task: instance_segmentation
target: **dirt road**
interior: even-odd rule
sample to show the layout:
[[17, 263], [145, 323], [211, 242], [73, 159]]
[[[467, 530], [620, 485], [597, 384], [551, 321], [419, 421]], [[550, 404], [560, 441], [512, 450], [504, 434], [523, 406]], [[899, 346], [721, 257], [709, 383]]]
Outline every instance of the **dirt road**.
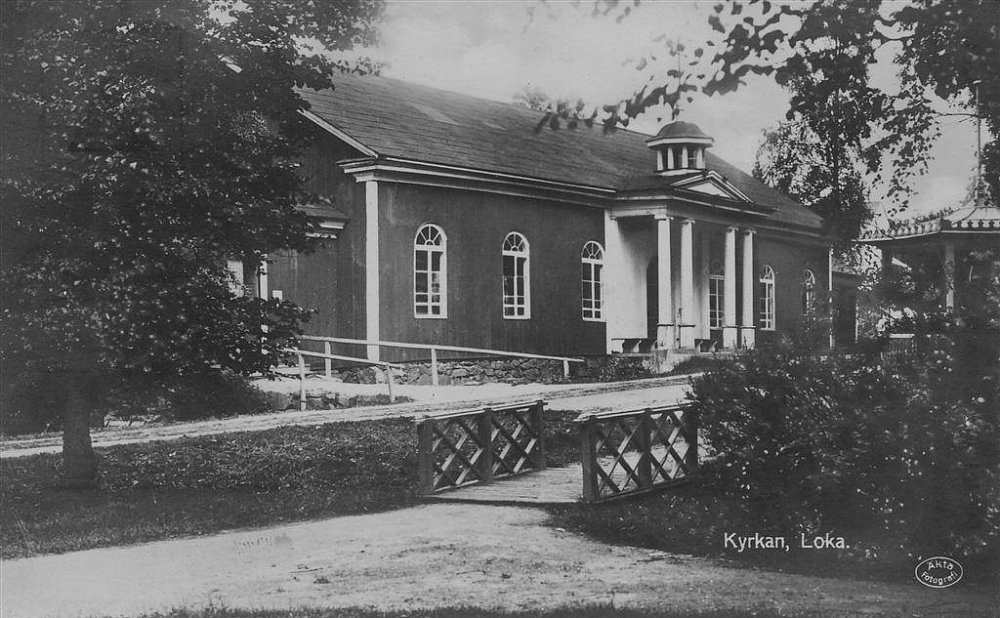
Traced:
[[780, 574], [725, 567], [703, 559], [600, 544], [573, 533], [544, 526], [545, 512], [536, 509], [458, 504], [435, 504], [397, 511], [191, 539], [18, 560], [4, 563], [0, 591], [4, 617], [131, 615], [180, 607], [272, 608], [361, 606], [385, 609], [472, 606], [512, 610], [613, 603], [617, 607], [676, 608], [776, 607], [785, 610], [824, 609], [848, 616], [934, 616], [953, 618], [991, 615], [989, 599], [962, 589], [930, 590], [915, 583], [893, 585]]
[[[549, 409], [592, 411], [635, 408], [675, 402], [685, 397], [688, 375], [626, 382], [587, 384], [526, 385], [488, 384], [477, 386], [397, 386], [397, 393], [411, 398], [413, 402], [386, 406], [325, 410], [296, 411], [164, 425], [139, 425], [92, 430], [92, 442], [97, 447], [241, 431], [258, 431], [280, 426], [307, 425], [398, 417], [409, 417], [436, 412], [533, 399], [546, 399]], [[61, 434], [11, 439], [0, 441], [0, 458], [28, 456], [41, 453], [53, 453], [61, 451]], [[385, 392], [385, 385], [364, 385], [337, 383], [318, 379], [307, 381], [310, 392], [338, 392], [351, 396], [361, 394], [371, 395]], [[271, 385], [276, 390], [298, 390], [298, 381], [291, 380]]]

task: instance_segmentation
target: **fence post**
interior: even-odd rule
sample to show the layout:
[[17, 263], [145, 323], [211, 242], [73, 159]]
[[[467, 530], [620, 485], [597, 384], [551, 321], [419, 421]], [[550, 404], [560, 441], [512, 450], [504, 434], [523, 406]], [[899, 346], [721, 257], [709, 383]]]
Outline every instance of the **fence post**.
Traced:
[[[328, 379], [332, 377], [332, 359], [328, 358], [325, 358], [325, 375]], [[332, 355], [332, 346], [331, 342], [327, 341], [324, 344], [324, 352], [328, 355]]]
[[306, 390], [305, 384], [306, 370], [304, 355], [300, 353], [298, 355], [299, 381], [300, 390], [299, 388], [300, 411], [305, 411], [307, 407]]
[[429, 417], [425, 416], [417, 421], [418, 447], [418, 492], [422, 495], [428, 495], [433, 494], [435, 489], [433, 463], [433, 425], [435, 421]]
[[387, 380], [388, 395], [390, 403], [395, 403], [395, 399], [393, 391], [393, 383], [394, 379], [392, 373], [392, 367], [386, 364], [385, 368], [386, 372]]
[[569, 361], [567, 360], [563, 360], [563, 371], [564, 377], [567, 381], [568, 380], [570, 376], [570, 368]]
[[492, 408], [485, 408], [479, 416], [478, 425], [478, 436], [482, 451], [482, 455], [480, 459], [480, 477], [484, 485], [493, 482], [493, 446], [492, 442], [493, 412]]
[[636, 439], [636, 446], [640, 452], [639, 460], [636, 463], [637, 480], [640, 488], [644, 489], [652, 486], [652, 466], [651, 439], [652, 411], [650, 408], [646, 408], [638, 420], [638, 426], [635, 433]]
[[435, 387], [439, 385], [438, 363], [437, 356], [437, 352], [436, 348], [431, 347], [431, 361], [432, 383]]
[[532, 429], [535, 433], [538, 447], [533, 455], [535, 460], [534, 465], [535, 469], [542, 470], [547, 468], [545, 451], [544, 430], [544, 400], [538, 400], [532, 406], [530, 412], [530, 421]]
[[696, 471], [699, 466], [699, 458], [698, 454], [699, 442], [698, 434], [699, 426], [699, 422], [698, 415], [693, 406], [691, 404], [683, 410], [683, 421], [687, 425], [690, 438], [690, 445], [685, 455], [686, 462], [689, 470]]
[[583, 473], [583, 502], [588, 503], [596, 502], [600, 497], [597, 480], [597, 469], [596, 437], [593, 429], [596, 419], [591, 415], [580, 420], [579, 429], [582, 467]]

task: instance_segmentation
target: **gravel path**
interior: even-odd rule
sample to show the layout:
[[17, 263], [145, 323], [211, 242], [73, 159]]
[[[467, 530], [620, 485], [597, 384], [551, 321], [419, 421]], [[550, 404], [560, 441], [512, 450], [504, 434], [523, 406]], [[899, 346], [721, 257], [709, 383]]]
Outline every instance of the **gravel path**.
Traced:
[[916, 584], [890, 584], [792, 575], [728, 567], [706, 559], [601, 544], [574, 533], [544, 526], [545, 513], [539, 509], [455, 504], [432, 504], [398, 511], [141, 545], [15, 560], [4, 564], [0, 593], [4, 616], [30, 617], [134, 615], [177, 608], [225, 607], [229, 609], [261, 608], [283, 610], [302, 607], [363, 607], [398, 609], [469, 606], [521, 610], [613, 603], [615, 607], [704, 609], [747, 608], [779, 608], [783, 611], [824, 610], [835, 616], [911, 616], [952, 618], [993, 616], [988, 596], [960, 587], [935, 591]]
[[[690, 375], [623, 382], [588, 384], [525, 385], [489, 384], [478, 386], [398, 386], [396, 394], [412, 398], [414, 402], [391, 405], [331, 410], [294, 411], [165, 425], [138, 425], [91, 430], [93, 444], [97, 447], [243, 431], [259, 431], [281, 426], [312, 425], [395, 417], [410, 418], [436, 412], [542, 398], [546, 400], [548, 409], [591, 411], [635, 408], [673, 402], [684, 398]], [[58, 433], [43, 436], [9, 439], [0, 442], [0, 458], [31, 456], [35, 454], [61, 452], [61, 437]], [[337, 392], [346, 396], [383, 394], [386, 386], [349, 384], [316, 378], [307, 381], [309, 392]], [[298, 392], [298, 383], [295, 379], [265, 384], [268, 389]]]

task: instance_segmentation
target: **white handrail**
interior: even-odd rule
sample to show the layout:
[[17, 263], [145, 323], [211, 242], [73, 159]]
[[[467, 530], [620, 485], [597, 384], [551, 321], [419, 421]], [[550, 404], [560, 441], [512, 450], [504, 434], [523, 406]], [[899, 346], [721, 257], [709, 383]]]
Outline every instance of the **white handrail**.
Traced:
[[396, 401], [393, 392], [393, 377], [390, 368], [404, 368], [398, 364], [355, 357], [314, 352], [291, 348], [285, 348], [284, 352], [297, 355], [298, 361], [300, 388], [300, 410], [305, 411], [307, 402], [305, 384], [306, 369], [304, 357], [307, 356], [327, 359], [327, 377], [330, 377], [329, 360], [341, 360], [354, 361], [362, 364], [383, 366], [387, 368], [386, 372], [388, 395], [391, 404]]
[[[584, 359], [580, 358], [505, 351], [499, 350], [446, 345], [393, 342], [388, 341], [302, 335], [298, 338], [302, 340], [324, 342], [327, 355], [330, 351], [330, 344], [334, 343], [388, 347], [430, 350], [431, 354], [432, 384], [436, 387], [439, 383], [437, 356], [438, 351], [448, 351], [483, 354], [521, 358], [528, 358], [563, 361], [564, 377], [569, 378], [569, 362], [584, 363]], [[333, 369], [328, 361], [326, 368], [328, 377]]]

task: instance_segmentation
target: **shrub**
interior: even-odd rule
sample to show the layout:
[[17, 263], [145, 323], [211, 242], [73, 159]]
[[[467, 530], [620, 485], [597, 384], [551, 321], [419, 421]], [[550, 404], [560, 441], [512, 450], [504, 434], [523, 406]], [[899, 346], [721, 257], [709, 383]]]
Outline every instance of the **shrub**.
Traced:
[[245, 377], [226, 372], [212, 372], [182, 377], [167, 388], [166, 395], [166, 408], [163, 412], [172, 420], [189, 420], [212, 417], [227, 417], [231, 416], [264, 413], [270, 411], [270, 405], [264, 393], [248, 381]]
[[846, 538], [856, 554], [925, 556], [946, 553], [996, 557], [1000, 518], [998, 402], [1000, 393], [997, 352], [973, 338], [939, 338], [926, 338], [924, 347], [904, 362], [882, 363], [877, 356], [812, 356], [787, 343], [749, 353], [714, 368], [693, 383], [694, 399], [701, 414], [704, 438], [719, 456], [705, 471], [708, 480], [745, 503], [750, 530], [813, 534], [830, 531]]

